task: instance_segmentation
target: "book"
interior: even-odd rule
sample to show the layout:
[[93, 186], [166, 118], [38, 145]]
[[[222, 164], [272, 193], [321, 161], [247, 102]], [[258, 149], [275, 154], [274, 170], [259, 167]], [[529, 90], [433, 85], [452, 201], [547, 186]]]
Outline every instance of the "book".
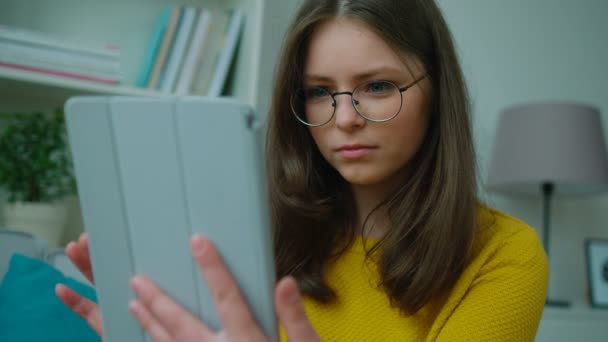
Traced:
[[199, 65], [201, 64], [205, 42], [209, 35], [209, 33], [213, 20], [211, 11], [207, 9], [201, 9], [197, 21], [187, 53], [176, 84], [175, 93], [179, 95], [185, 95], [190, 93], [195, 74]]
[[147, 84], [147, 89], [156, 89], [159, 81], [162, 70], [165, 65], [167, 57], [174, 39], [174, 37], [181, 15], [181, 6], [174, 6], [171, 11], [170, 18], [162, 40], [161, 45], [157, 54], [155, 60], [151, 74]]
[[15, 58], [25, 61], [34, 61], [38, 63], [46, 63], [50, 69], [54, 65], [79, 68], [95, 72], [112, 74], [116, 75], [120, 74], [120, 61], [97, 56], [76, 54], [74, 53], [41, 47], [27, 46], [17, 43], [0, 42], [0, 55], [6, 56], [3, 58]]
[[236, 49], [244, 19], [244, 13], [236, 8], [232, 13], [225, 37], [223, 46], [219, 55], [213, 76], [213, 78], [209, 86], [209, 89], [206, 95], [210, 97], [216, 97], [220, 96], [225, 85], [226, 80]]
[[156, 20], [148, 48], [136, 82], [136, 87], [145, 88], [147, 85], [154, 66], [154, 63], [159, 50], [172, 13], [172, 6], [166, 6]]
[[0, 69], [4, 68], [5, 69], [17, 70], [36, 73], [54, 76], [94, 82], [114, 85], [119, 82], [116, 80], [93, 76], [84, 74], [80, 74], [40, 68], [30, 67], [21, 65], [0, 63]]
[[229, 15], [230, 13], [226, 11], [217, 10], [212, 12], [213, 21], [207, 38], [204, 43], [203, 52], [196, 70], [192, 84], [190, 93], [198, 95], [206, 95], [213, 76], [215, 66], [222, 48], [226, 30], [230, 19]]
[[0, 25], [0, 41], [6, 42], [19, 43], [29, 46], [47, 48], [70, 52], [79, 54], [118, 59], [120, 56], [120, 49], [117, 45], [104, 43], [77, 42], [69, 40], [59, 36], [47, 33], [4, 25]]
[[173, 89], [182, 63], [184, 59], [185, 53], [191, 39], [191, 34], [197, 12], [196, 8], [192, 7], [184, 7], [178, 30], [175, 37], [166, 66], [162, 74], [161, 81], [158, 88], [165, 93], [170, 93]]
[[113, 82], [121, 82], [121, 74], [95, 71], [80, 67], [76, 65], [56, 64], [43, 60], [38, 59], [26, 58], [17, 54], [11, 54], [11, 51], [3, 48], [0, 52], [0, 63], [7, 65], [11, 65], [16, 67], [20, 66], [26, 68], [40, 69], [45, 70], [81, 75], [105, 80]]

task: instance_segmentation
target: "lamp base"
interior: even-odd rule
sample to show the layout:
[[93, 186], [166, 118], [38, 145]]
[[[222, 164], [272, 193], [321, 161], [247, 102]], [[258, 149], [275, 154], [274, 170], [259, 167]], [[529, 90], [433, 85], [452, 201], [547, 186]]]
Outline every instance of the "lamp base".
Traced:
[[546, 307], [558, 307], [565, 308], [570, 307], [571, 303], [567, 301], [561, 300], [555, 300], [547, 298], [545, 304]]

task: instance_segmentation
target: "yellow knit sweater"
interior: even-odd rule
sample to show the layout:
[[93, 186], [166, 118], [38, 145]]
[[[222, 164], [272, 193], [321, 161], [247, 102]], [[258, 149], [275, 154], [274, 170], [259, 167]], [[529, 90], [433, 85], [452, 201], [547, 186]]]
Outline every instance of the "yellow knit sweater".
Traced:
[[[375, 265], [371, 262], [365, 263], [365, 252], [362, 239], [358, 239], [352, 248], [328, 268], [327, 279], [329, 284], [337, 292], [338, 301], [327, 306], [305, 297], [305, 308], [311, 322], [323, 341], [450, 341], [533, 341], [542, 314], [548, 282], [548, 262], [541, 243], [535, 231], [523, 222], [494, 210], [481, 209], [480, 220], [492, 220], [490, 225], [478, 233], [474, 245], [472, 260], [446, 298], [432, 301], [414, 315], [403, 315], [396, 309], [390, 307], [386, 293], [374, 286], [379, 278]], [[282, 340], [286, 339], [281, 331]]]

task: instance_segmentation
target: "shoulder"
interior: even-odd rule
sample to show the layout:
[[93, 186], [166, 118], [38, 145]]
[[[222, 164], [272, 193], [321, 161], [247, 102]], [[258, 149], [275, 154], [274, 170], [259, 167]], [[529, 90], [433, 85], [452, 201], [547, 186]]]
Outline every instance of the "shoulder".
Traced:
[[494, 209], [485, 206], [478, 209], [478, 227], [472, 253], [472, 263], [486, 269], [501, 265], [527, 265], [529, 271], [536, 271], [543, 274], [548, 272], [548, 261], [540, 238], [536, 230], [526, 223], [514, 217]]
[[548, 262], [542, 244], [536, 231], [526, 223], [507, 214], [485, 207], [480, 207], [478, 211], [478, 227], [470, 262], [451, 291], [446, 301], [442, 302], [442, 308], [437, 320], [441, 324], [435, 332], [438, 340], [454, 341], [469, 340], [511, 340], [518, 336], [522, 340], [533, 340], [541, 317], [545, 301], [548, 281]]
[[536, 252], [543, 252], [544, 250], [539, 236], [536, 230], [526, 223], [514, 217], [495, 209], [483, 206], [478, 209], [478, 228], [476, 232], [475, 244], [475, 249], [494, 249], [514, 244], [529, 248]]
[[[488, 300], [496, 305], [512, 302], [521, 304], [536, 314], [538, 309], [542, 310], [547, 288], [549, 273], [549, 264], [541, 240], [534, 229], [522, 221], [511, 216], [493, 209], [482, 207], [479, 211], [479, 225], [469, 263], [461, 275], [451, 294], [453, 301], [476, 298], [483, 300]], [[496, 294], [500, 294], [500, 299], [495, 298]]]

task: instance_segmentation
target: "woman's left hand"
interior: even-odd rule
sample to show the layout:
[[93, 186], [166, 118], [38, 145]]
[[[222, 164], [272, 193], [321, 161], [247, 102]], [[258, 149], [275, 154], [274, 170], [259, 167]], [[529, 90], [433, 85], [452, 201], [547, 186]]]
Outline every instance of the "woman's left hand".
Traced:
[[[129, 309], [155, 342], [248, 341], [269, 341], [257, 324], [244, 299], [236, 282], [225, 266], [221, 257], [211, 242], [199, 236], [194, 236], [191, 242], [192, 254], [199, 267], [213, 298], [218, 316], [223, 330], [215, 331], [174, 301], [149, 279], [143, 276], [136, 276], [131, 281], [131, 285], [138, 298], [129, 304]], [[276, 313], [289, 341], [321, 341], [308, 320], [296, 282], [292, 277], [285, 277], [275, 286], [274, 299]]]

